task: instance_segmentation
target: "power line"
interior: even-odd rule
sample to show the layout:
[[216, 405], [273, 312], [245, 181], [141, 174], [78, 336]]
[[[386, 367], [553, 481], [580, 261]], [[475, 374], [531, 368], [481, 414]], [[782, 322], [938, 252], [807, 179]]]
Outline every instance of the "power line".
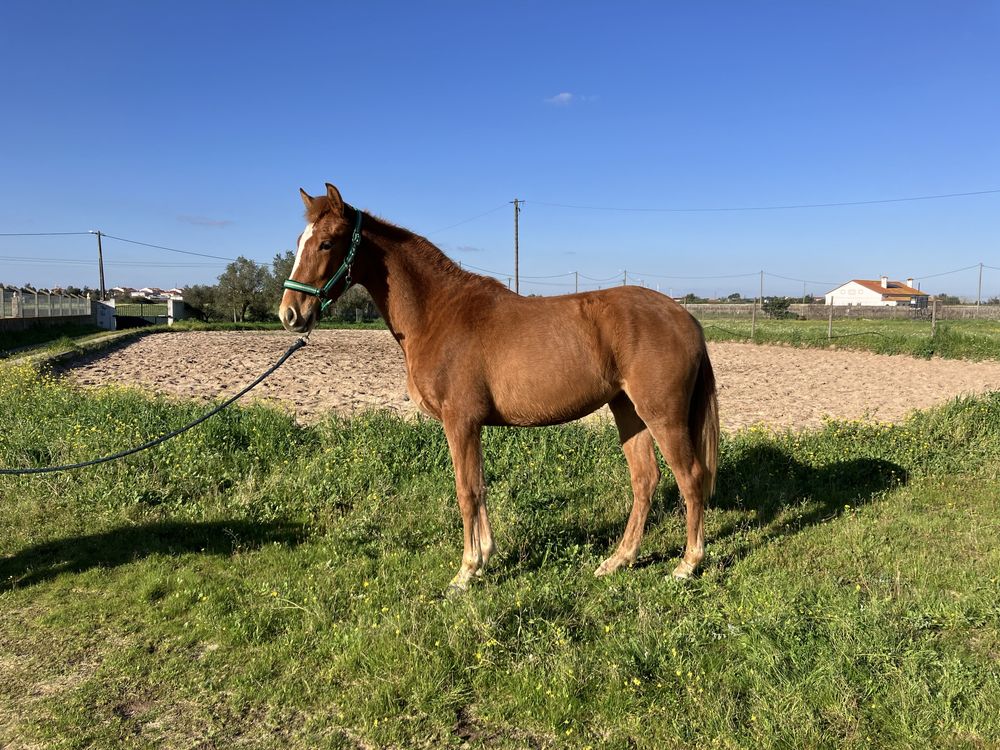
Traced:
[[568, 272], [564, 273], [542, 276], [527, 276], [521, 275], [520, 278], [530, 280], [547, 279], [560, 278], [568, 276], [573, 275], [574, 272]]
[[[14, 263], [27, 263], [43, 265], [72, 265], [91, 266], [93, 261], [78, 259], [56, 258], [36, 258], [21, 256], [0, 256], [0, 260], [8, 261]], [[104, 265], [167, 268], [219, 267], [220, 263], [159, 263], [151, 261], [107, 261]]]
[[603, 278], [597, 278], [588, 276], [580, 272], [579, 276], [584, 279], [595, 282], [606, 282], [615, 281], [620, 278], [620, 274], [614, 276]]
[[913, 276], [921, 280], [923, 280], [952, 274], [977, 268], [981, 265], [977, 263], [969, 266], [939, 273], [927, 275]]
[[663, 275], [646, 273], [639, 271], [632, 271], [631, 274], [637, 277], [646, 277], [673, 280], [704, 280], [727, 279], [753, 277], [759, 276], [759, 272], [755, 272], [738, 274], [700, 276], [683, 276]]
[[677, 208], [671, 207], [660, 208], [652, 207], [626, 207], [579, 205], [532, 200], [532, 204], [553, 207], [586, 210], [605, 211], [679, 213], [718, 212], [761, 211], [840, 207], [894, 203], [986, 195], [1000, 193], [1000, 189], [964, 192], [882, 199], [821, 203], [754, 206]]
[[509, 203], [504, 203], [492, 209], [472, 217], [433, 231], [428, 233], [428, 235], [437, 234], [473, 221], [493, 213], [501, 209], [506, 207]]
[[102, 233], [103, 237], [131, 244], [183, 254], [220, 260], [229, 261], [235, 261], [235, 258], [214, 255], [184, 250], [142, 242], [115, 236], [106, 233]]
[[5, 237], [24, 237], [47, 236], [67, 236], [86, 235], [91, 234], [88, 232], [40, 232], [36, 233], [0, 233], [0, 236]]
[[513, 274], [507, 272], [503, 272], [486, 269], [462, 262], [462, 268], [466, 269], [470, 269], [495, 276], [504, 277], [512, 277]]
[[808, 284], [831, 285], [837, 283], [835, 282], [801, 279], [799, 278], [789, 277], [765, 271], [765, 275], [768, 276], [785, 280]]

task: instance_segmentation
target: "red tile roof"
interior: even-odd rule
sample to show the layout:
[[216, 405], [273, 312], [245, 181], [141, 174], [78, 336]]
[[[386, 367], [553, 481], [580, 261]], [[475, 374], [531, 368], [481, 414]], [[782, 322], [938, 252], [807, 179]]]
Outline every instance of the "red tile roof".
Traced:
[[927, 293], [911, 287], [902, 282], [896, 281], [887, 281], [888, 286], [884, 288], [879, 280], [867, 280], [855, 279], [851, 281], [872, 291], [882, 294], [884, 298], [891, 299], [907, 299], [913, 296], [929, 296]]

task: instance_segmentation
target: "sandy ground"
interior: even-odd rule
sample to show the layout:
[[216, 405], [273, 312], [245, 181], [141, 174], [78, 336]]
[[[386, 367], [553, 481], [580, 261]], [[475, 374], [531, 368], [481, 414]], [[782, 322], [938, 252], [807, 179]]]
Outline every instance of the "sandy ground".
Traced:
[[[717, 343], [708, 345], [718, 381], [722, 428], [734, 429], [757, 423], [794, 428], [819, 425], [824, 417], [899, 421], [911, 411], [942, 403], [958, 395], [1000, 389], [1000, 361], [972, 362], [939, 359], [927, 360], [858, 352], [790, 348], [736, 343]], [[66, 375], [85, 387], [113, 383], [133, 385], [161, 393], [205, 399], [233, 395], [273, 364], [295, 339], [291, 334], [274, 332], [182, 332], [151, 335], [71, 366]], [[345, 415], [376, 406], [410, 416], [418, 411], [407, 395], [405, 365], [400, 349], [387, 331], [326, 330], [313, 333], [310, 343], [246, 398], [279, 403], [295, 412], [303, 422], [313, 421], [332, 410]]]

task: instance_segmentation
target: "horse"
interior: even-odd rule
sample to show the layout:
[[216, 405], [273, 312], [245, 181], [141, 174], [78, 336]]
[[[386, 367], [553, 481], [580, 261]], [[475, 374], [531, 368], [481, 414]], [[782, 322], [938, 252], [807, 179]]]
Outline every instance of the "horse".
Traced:
[[299, 239], [290, 279], [286, 281], [278, 316], [287, 331], [309, 335], [323, 310], [353, 283], [365, 286], [405, 357], [408, 395], [421, 411], [442, 423], [453, 464], [464, 535], [462, 560], [449, 589], [465, 591], [473, 577], [481, 574], [496, 550], [487, 508], [481, 441], [483, 426], [544, 426], [576, 420], [607, 404], [613, 415], [631, 476], [633, 506], [617, 549], [593, 572], [600, 577], [635, 563], [654, 493], [661, 477], [653, 442], [658, 445], [677, 483], [686, 507], [686, 542], [682, 558], [671, 574], [678, 579], [690, 578], [704, 557], [704, 507], [714, 491], [718, 457], [719, 423], [715, 380], [701, 325], [671, 298], [644, 287], [624, 286], [557, 296], [524, 298], [494, 279], [463, 270], [427, 239], [346, 203], [337, 188], [327, 182], [325, 195], [313, 197], [300, 188], [307, 224]]

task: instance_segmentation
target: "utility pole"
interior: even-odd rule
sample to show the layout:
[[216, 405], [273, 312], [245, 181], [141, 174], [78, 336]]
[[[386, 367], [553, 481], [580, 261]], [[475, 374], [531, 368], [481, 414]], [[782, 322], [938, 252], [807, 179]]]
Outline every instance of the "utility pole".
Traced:
[[99, 230], [91, 230], [91, 233], [95, 234], [97, 238], [99, 270], [99, 286], [100, 300], [102, 301], [106, 300], [105, 280], [103, 263], [102, 240], [102, 232]]
[[575, 287], [575, 293], [579, 293], [578, 275], [578, 271], [574, 271]]
[[623, 269], [623, 286], [625, 286], [628, 284], [627, 277], [627, 269]]
[[514, 207], [514, 289], [515, 293], [519, 294], [519, 226], [518, 228], [519, 221], [520, 205], [523, 201], [515, 198], [512, 202]]
[[977, 301], [977, 318], [978, 316], [979, 310], [981, 303], [982, 281], [983, 265], [981, 261], [979, 264], [979, 276], [978, 280]]
[[755, 300], [752, 310], [751, 325], [751, 340], [755, 339], [757, 313], [758, 303], [762, 309], [763, 299], [763, 283], [764, 273], [762, 269], [760, 272], [760, 292], [758, 300]]

